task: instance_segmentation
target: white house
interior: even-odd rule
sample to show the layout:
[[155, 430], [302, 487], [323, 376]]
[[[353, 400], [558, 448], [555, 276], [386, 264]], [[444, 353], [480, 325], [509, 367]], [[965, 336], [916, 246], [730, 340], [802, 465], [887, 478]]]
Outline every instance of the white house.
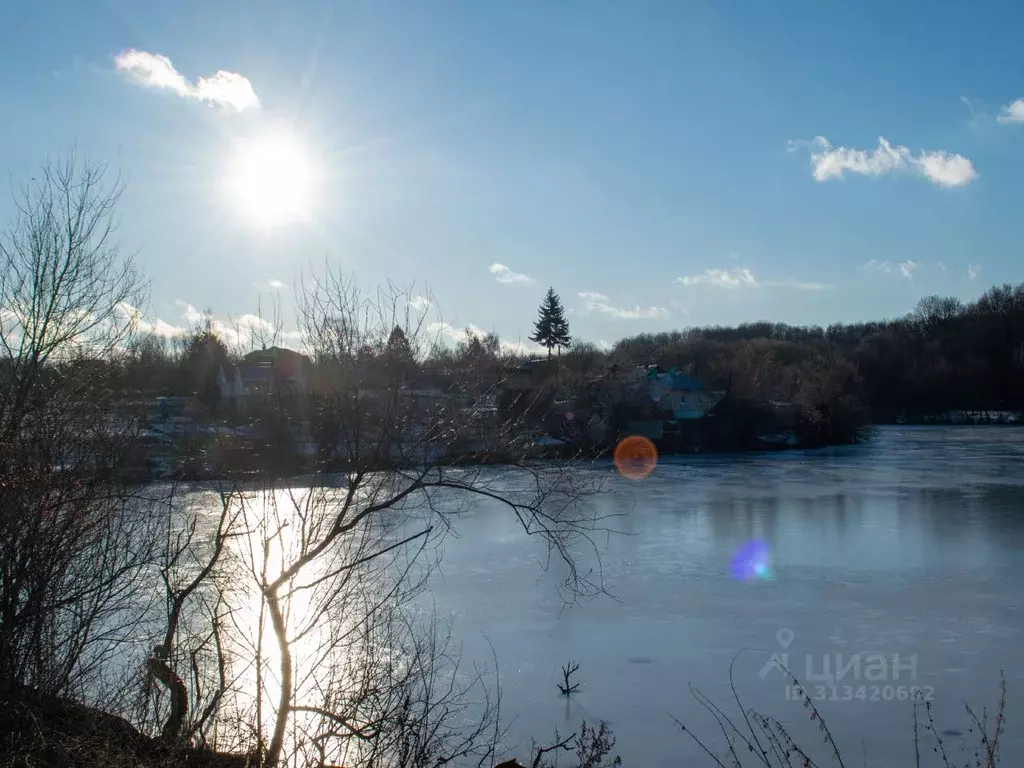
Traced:
[[272, 347], [251, 352], [244, 357], [238, 366], [230, 364], [222, 365], [218, 375], [218, 381], [222, 402], [240, 407], [247, 399], [281, 395], [288, 396], [302, 395], [307, 392], [311, 362], [307, 356], [285, 348]]
[[667, 372], [656, 366], [646, 367], [639, 366], [633, 370], [631, 379], [634, 385], [662, 409], [671, 412], [676, 420], [689, 420], [702, 418], [723, 399], [725, 393], [706, 390], [700, 380], [674, 370]]
[[724, 393], [691, 388], [686, 389], [672, 389], [663, 397], [661, 403], [662, 407], [672, 412], [677, 420], [686, 420], [703, 418], [710, 410], [722, 400]]
[[240, 405], [245, 394], [245, 388], [240, 369], [234, 365], [229, 364], [221, 366], [218, 377], [218, 385], [222, 402], [235, 405]]

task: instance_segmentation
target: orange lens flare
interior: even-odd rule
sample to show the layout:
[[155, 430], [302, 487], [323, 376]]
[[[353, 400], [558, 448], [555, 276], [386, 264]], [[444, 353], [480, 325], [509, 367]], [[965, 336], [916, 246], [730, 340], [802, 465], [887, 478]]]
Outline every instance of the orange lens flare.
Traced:
[[648, 438], [636, 435], [623, 438], [614, 449], [614, 462], [620, 474], [625, 477], [634, 480], [640, 480], [645, 478], [653, 472], [657, 464], [657, 450], [654, 444]]

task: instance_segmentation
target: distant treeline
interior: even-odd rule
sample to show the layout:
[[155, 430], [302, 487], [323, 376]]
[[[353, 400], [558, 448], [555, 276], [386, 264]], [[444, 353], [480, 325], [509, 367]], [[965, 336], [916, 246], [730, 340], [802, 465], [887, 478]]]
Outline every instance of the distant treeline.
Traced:
[[898, 319], [820, 327], [763, 322], [742, 324], [736, 327], [710, 327], [636, 336], [620, 340], [606, 357], [615, 360], [643, 360], [686, 370], [705, 379], [713, 387], [733, 386], [758, 399], [803, 400], [825, 379], [863, 402], [875, 422], [917, 417], [948, 410], [1024, 410], [1024, 283], [992, 287], [974, 302], [965, 303], [956, 298], [933, 296], [921, 299], [913, 311]]
[[[701, 378], [710, 389], [728, 389], [739, 397], [756, 401], [776, 401], [812, 407], [843, 401], [846, 407], [861, 408], [876, 422], [922, 417], [950, 410], [1024, 410], [1024, 283], [992, 287], [973, 303], [936, 296], [921, 299], [911, 313], [896, 319], [819, 327], [766, 322], [747, 323], [734, 327], [702, 327], [622, 338], [610, 351], [578, 341], [559, 356], [559, 367], [571, 374], [594, 376], [617, 364], [621, 369], [646, 363], [679, 369]], [[193, 394], [215, 401], [218, 370], [232, 355], [207, 328], [168, 343], [150, 336], [133, 352], [125, 371], [135, 387]], [[402, 354], [407, 380], [444, 387], [453, 372], [475, 371], [481, 388], [489, 388], [522, 358], [507, 352], [494, 333], [479, 338], [468, 329], [465, 338], [454, 348], [439, 344]], [[394, 339], [382, 338], [377, 346], [360, 353], [369, 358], [387, 359]]]

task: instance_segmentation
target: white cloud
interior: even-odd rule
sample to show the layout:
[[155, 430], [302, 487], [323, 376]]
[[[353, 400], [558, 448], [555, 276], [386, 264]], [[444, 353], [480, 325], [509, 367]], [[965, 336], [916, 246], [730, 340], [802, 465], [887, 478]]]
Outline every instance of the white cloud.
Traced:
[[140, 323], [139, 330], [145, 333], [150, 333], [153, 335], [165, 338], [171, 338], [179, 336], [183, 334], [186, 329], [172, 325], [158, 318], [152, 324], [147, 327], [144, 322]]
[[[470, 335], [474, 335], [482, 339], [488, 332], [471, 323], [458, 327], [451, 323], [439, 322], [431, 322], [426, 327], [428, 332], [437, 334], [451, 342], [458, 343], [466, 341]], [[542, 347], [532, 342], [514, 341], [508, 341], [499, 338], [499, 348], [504, 354], [521, 355], [539, 354], [547, 351]]]
[[275, 279], [270, 279], [268, 282], [269, 287], [276, 290], [279, 290], [285, 287], [285, 285], [282, 281]]
[[127, 302], [121, 302], [116, 305], [115, 310], [124, 320], [130, 322], [135, 332], [145, 335], [152, 335], [165, 338], [171, 338], [185, 333], [185, 328], [173, 325], [158, 318], [151, 320], [145, 317], [140, 309]]
[[978, 177], [978, 173], [971, 161], [959, 154], [953, 154], [941, 150], [937, 151], [923, 151], [917, 160], [918, 168], [928, 179], [938, 186], [945, 187], [953, 187], [964, 186]]
[[431, 301], [422, 295], [417, 295], [408, 301], [409, 307], [418, 312], [423, 313], [428, 311], [432, 305]]
[[276, 327], [273, 323], [258, 315], [246, 313], [235, 317], [221, 318], [217, 316], [210, 316], [210, 322], [213, 332], [221, 338], [227, 346], [245, 352], [260, 346], [280, 346], [298, 350], [303, 349], [303, 336], [301, 331], [285, 331]]
[[868, 271], [877, 271], [885, 273], [891, 273], [894, 267], [891, 262], [874, 259], [871, 259], [864, 264], [863, 268]]
[[707, 269], [698, 274], [676, 278], [676, 282], [680, 283], [686, 286], [707, 285], [729, 289], [733, 289], [749, 287], [788, 288], [811, 291], [827, 290], [834, 287], [828, 284], [791, 279], [771, 280], [760, 281], [749, 268], [735, 268], [731, 269]]
[[761, 281], [757, 284], [766, 287], [772, 287], [791, 288], [796, 290], [813, 291], [822, 291], [831, 289], [835, 286], [829, 284], [791, 279], [786, 279], [782, 280], [771, 280]]
[[235, 318], [232, 324], [237, 334], [254, 335], [272, 333], [274, 328], [273, 324], [260, 316], [250, 313], [246, 313]]
[[539, 345], [531, 342], [500, 340], [499, 345], [502, 353], [520, 356], [527, 355], [531, 355], [546, 354], [547, 350]]
[[982, 266], [975, 264], [970, 264], [967, 268], [967, 278], [972, 281], [976, 279], [980, 274], [982, 270]]
[[791, 142], [789, 147], [806, 146], [810, 153], [813, 177], [820, 182], [843, 178], [847, 172], [870, 176], [878, 176], [897, 171], [905, 171], [921, 175], [939, 187], [953, 187], [964, 186], [977, 178], [979, 174], [969, 159], [961, 155], [950, 153], [944, 150], [923, 150], [916, 156], [905, 146], [900, 145], [894, 146], [883, 137], [879, 137], [877, 147], [872, 150], [859, 150], [833, 146], [825, 137], [819, 136], [809, 142]]
[[259, 107], [259, 100], [254, 91], [249, 80], [240, 74], [224, 71], [219, 71], [212, 76], [199, 78], [194, 89], [195, 99], [223, 106], [230, 106], [239, 112]]
[[275, 342], [277, 346], [288, 348], [306, 354], [311, 353], [306, 345], [303, 332], [297, 330], [295, 331], [283, 331], [279, 332]]
[[499, 263], [494, 263], [489, 267], [489, 271], [496, 277], [497, 282], [502, 283], [533, 283], [534, 279], [522, 273], [515, 272], [507, 266]]
[[487, 333], [472, 323], [458, 328], [453, 323], [439, 322], [433, 322], [427, 325], [427, 330], [432, 333], [439, 334], [451, 341], [456, 343], [464, 341], [472, 334], [482, 337]]
[[[931, 265], [925, 264], [924, 262], [907, 259], [898, 263], [894, 263], [887, 260], [870, 259], [863, 266], [863, 270], [888, 274], [892, 274], [898, 271], [899, 275], [908, 280], [912, 279], [917, 272], [922, 269], [931, 269]], [[948, 270], [942, 262], [935, 262], [934, 267], [944, 274]]]
[[809, 143], [812, 165], [812, 174], [816, 180], [823, 181], [835, 178], [843, 178], [845, 171], [866, 175], [881, 175], [906, 165], [911, 156], [910, 150], [903, 146], [893, 147], [883, 138], [879, 138], [879, 146], [874, 151], [854, 150], [843, 147], [833, 148], [826, 138], [819, 136]]
[[114, 57], [115, 68], [143, 87], [167, 89], [184, 98], [189, 98], [223, 107], [229, 107], [238, 112], [259, 107], [259, 100], [248, 79], [238, 73], [219, 71], [211, 76], [201, 77], [193, 84], [177, 71], [168, 57], [134, 49], [126, 49]]
[[750, 269], [746, 268], [734, 268], [732, 269], [706, 269], [700, 274], [676, 278], [676, 282], [689, 286], [704, 284], [709, 284], [714, 286], [732, 289], [744, 286], [756, 285], [757, 281]]
[[166, 338], [185, 336], [194, 331], [205, 328], [208, 321], [211, 329], [228, 347], [244, 353], [262, 344], [280, 346], [299, 351], [304, 351], [303, 333], [297, 330], [289, 331], [278, 328], [271, 322], [257, 315], [249, 313], [225, 319], [215, 315], [202, 312], [187, 302], [179, 300], [174, 303], [182, 310], [181, 320], [186, 321], [184, 326], [169, 323], [159, 318], [150, 319], [144, 316], [141, 310], [125, 302], [118, 304], [116, 310], [122, 318], [131, 322], [136, 332]]
[[176, 299], [175, 304], [183, 310], [183, 314], [181, 315], [181, 319], [185, 320], [188, 325], [195, 325], [201, 323], [205, 318], [205, 314], [186, 302]]
[[177, 72], [169, 58], [165, 56], [132, 49], [128, 49], [115, 56], [114, 61], [116, 69], [129, 75], [134, 81], [146, 87], [165, 88], [185, 97], [192, 96], [192, 87], [184, 76]]
[[603, 305], [599, 305], [597, 309], [608, 314], [617, 319], [643, 319], [666, 318], [670, 317], [670, 313], [666, 308], [653, 305], [643, 308], [638, 306], [631, 308], [619, 308]]
[[298, 331], [286, 331], [275, 327], [273, 323], [258, 315], [246, 313], [233, 317], [223, 318], [217, 315], [201, 311], [192, 305], [179, 299], [175, 303], [182, 311], [181, 318], [188, 328], [177, 329], [180, 333], [204, 328], [208, 322], [212, 331], [223, 340], [227, 346], [244, 352], [254, 345], [266, 343], [298, 350], [303, 348], [302, 332]]
[[1019, 123], [1024, 122], [1024, 98], [1018, 98], [1003, 107], [1000, 114], [997, 118], [998, 122], [1003, 123]]
[[670, 316], [670, 312], [666, 308], [653, 305], [645, 308], [637, 306], [632, 308], [621, 308], [611, 305], [608, 298], [602, 294], [591, 292], [582, 292], [577, 295], [584, 300], [586, 312], [596, 312], [607, 315], [615, 319], [643, 319], [666, 318]]
[[920, 262], [916, 262], [908, 259], [900, 263], [899, 267], [902, 275], [908, 279], [912, 279], [913, 273], [920, 268], [921, 264]]

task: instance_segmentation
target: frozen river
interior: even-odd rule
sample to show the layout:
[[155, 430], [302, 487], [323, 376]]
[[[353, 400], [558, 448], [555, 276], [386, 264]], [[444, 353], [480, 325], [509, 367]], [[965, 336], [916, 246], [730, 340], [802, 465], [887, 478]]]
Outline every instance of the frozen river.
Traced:
[[[556, 727], [566, 734], [583, 719], [610, 721], [627, 765], [686, 765], [697, 749], [669, 718], [669, 712], [722, 748], [721, 732], [687, 690], [691, 683], [722, 706], [732, 706], [728, 670], [738, 652], [733, 679], [744, 703], [794, 726], [795, 734], [814, 734], [799, 702], [787, 701], [786, 680], [768, 662], [778, 653], [815, 698], [850, 764], [893, 767], [913, 765], [912, 704], [902, 698], [916, 688], [931, 698], [951, 762], [962, 765], [974, 751], [962, 702], [995, 706], [1001, 669], [1009, 686], [1004, 764], [1019, 764], [1024, 757], [1024, 735], [1014, 722], [1024, 694], [1024, 430], [1013, 428], [894, 428], [883, 428], [868, 445], [819, 452], [667, 459], [643, 482], [619, 479], [608, 465], [611, 489], [598, 500], [603, 512], [623, 514], [612, 523], [625, 534], [598, 540], [609, 594], [567, 609], [557, 591], [559, 574], [541, 570], [538, 547], [498, 507], [480, 506], [457, 524], [459, 537], [446, 540], [442, 567], [431, 583], [438, 616], [449, 619], [466, 661], [493, 666], [491, 645], [498, 660], [505, 718], [514, 718], [509, 735], [524, 760], [530, 738], [547, 739]], [[772, 560], [751, 580], [735, 579], [733, 560], [751, 541], [762, 541]], [[559, 667], [570, 658], [580, 663], [581, 690], [569, 702], [556, 691]]]

